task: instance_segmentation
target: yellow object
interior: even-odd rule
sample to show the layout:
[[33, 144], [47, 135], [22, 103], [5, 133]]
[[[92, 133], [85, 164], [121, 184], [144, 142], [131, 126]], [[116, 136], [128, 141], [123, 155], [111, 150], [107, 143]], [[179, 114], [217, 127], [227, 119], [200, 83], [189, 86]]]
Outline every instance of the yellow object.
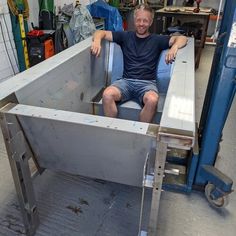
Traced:
[[[18, 16], [20, 14], [16, 4], [14, 0], [7, 0], [7, 1], [9, 8], [11, 11], [13, 15]], [[29, 17], [29, 8], [28, 1], [26, 0], [22, 0], [24, 6], [23, 17], [26, 19], [30, 18]]]
[[22, 43], [24, 55], [25, 65], [27, 70], [30, 67], [28, 53], [26, 38], [26, 35], [24, 25], [24, 19], [23, 14], [18, 14], [18, 18], [20, 27], [20, 31], [21, 35]]
[[76, 0], [75, 7], [76, 7], [81, 5], [79, 0]]

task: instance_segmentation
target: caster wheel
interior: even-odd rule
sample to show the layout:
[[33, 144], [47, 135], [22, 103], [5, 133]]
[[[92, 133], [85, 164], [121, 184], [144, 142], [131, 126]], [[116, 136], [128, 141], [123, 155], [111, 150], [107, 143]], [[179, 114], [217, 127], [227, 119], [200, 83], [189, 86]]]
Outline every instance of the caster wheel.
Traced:
[[207, 199], [212, 206], [216, 208], [223, 208], [227, 206], [229, 202], [229, 196], [227, 195], [221, 197], [217, 199], [212, 199], [211, 194], [214, 189], [215, 189], [215, 185], [210, 183], [208, 183], [205, 187], [205, 195]]

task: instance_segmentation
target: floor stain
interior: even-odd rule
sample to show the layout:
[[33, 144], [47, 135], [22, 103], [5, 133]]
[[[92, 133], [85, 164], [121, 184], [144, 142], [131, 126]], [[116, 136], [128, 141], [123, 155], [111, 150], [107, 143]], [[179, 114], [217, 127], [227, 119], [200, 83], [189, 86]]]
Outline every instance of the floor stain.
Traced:
[[107, 198], [105, 198], [104, 197], [103, 202], [105, 205], [110, 205], [110, 203], [111, 199]]
[[113, 190], [110, 194], [110, 195], [113, 199], [116, 195], [115, 191]]
[[98, 179], [94, 179], [94, 183], [95, 182], [102, 184], [106, 184], [106, 181]]
[[79, 197], [79, 202], [81, 205], [85, 205], [89, 206], [89, 205], [88, 201], [84, 200], [86, 199], [80, 198]]
[[83, 213], [82, 209], [81, 208], [81, 207], [74, 206], [68, 205], [66, 208], [70, 210], [76, 214], [78, 215], [79, 213]]

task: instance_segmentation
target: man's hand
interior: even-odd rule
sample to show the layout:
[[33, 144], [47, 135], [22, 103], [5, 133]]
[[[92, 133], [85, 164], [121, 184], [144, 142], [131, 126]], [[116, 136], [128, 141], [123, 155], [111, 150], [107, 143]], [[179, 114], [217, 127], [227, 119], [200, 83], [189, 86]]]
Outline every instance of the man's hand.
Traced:
[[187, 38], [184, 36], [172, 36], [169, 43], [171, 47], [167, 53], [166, 56], [165, 60], [167, 64], [172, 63], [174, 61], [177, 54], [178, 50], [179, 49], [183, 47], [187, 44]]
[[96, 56], [97, 58], [100, 54], [101, 50], [101, 42], [93, 41], [91, 45], [91, 50], [92, 54]]
[[97, 58], [100, 54], [101, 50], [101, 42], [104, 38], [105, 39], [109, 41], [112, 41], [112, 32], [110, 31], [99, 30], [95, 31], [95, 32], [93, 36], [93, 41], [91, 45], [91, 50], [92, 54], [96, 56]]
[[173, 45], [168, 51], [166, 55], [165, 60], [167, 64], [172, 63], [175, 59], [178, 49], [178, 45]]

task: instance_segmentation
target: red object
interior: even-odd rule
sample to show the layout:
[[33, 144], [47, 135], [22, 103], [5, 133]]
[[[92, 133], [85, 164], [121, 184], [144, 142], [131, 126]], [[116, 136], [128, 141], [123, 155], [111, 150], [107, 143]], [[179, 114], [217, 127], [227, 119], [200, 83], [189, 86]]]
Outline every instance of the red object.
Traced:
[[126, 20], [123, 20], [123, 29], [126, 31], [128, 29], [128, 25]]
[[45, 52], [45, 59], [46, 59], [54, 55], [55, 54], [54, 51], [54, 46], [53, 41], [50, 37], [50, 39], [48, 39], [44, 42]]
[[27, 36], [38, 37], [44, 35], [44, 32], [41, 30], [33, 30], [29, 32], [28, 31]]
[[200, 12], [200, 8], [196, 8], [192, 11], [195, 13], [199, 13]]
[[197, 4], [197, 8], [196, 8], [192, 11], [195, 13], [199, 13], [200, 11], [200, 4], [202, 0], [195, 0]]

